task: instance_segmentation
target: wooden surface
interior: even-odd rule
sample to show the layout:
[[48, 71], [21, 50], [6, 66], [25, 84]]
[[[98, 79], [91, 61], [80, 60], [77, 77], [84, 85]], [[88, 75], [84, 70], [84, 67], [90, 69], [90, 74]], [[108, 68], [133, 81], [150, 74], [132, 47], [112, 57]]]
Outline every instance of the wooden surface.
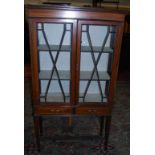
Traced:
[[37, 4], [39, 5], [26, 5], [26, 16], [30, 17], [34, 17], [51, 18], [57, 18], [78, 19], [87, 19], [94, 20], [92, 19], [99, 20], [103, 20], [120, 21], [124, 21], [125, 14], [127, 14], [127, 12], [126, 11], [118, 10], [111, 10], [107, 9], [97, 8], [77, 7], [70, 6], [46, 5], [41, 5]]

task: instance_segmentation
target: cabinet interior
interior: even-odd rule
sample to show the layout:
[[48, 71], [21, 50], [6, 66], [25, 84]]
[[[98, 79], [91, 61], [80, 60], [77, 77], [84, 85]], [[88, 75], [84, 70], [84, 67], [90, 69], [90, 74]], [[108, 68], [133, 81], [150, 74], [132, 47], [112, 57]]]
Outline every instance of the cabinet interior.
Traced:
[[[73, 27], [73, 23], [54, 23], [50, 22], [48, 23], [37, 23], [37, 43], [39, 62], [39, 70], [40, 96], [40, 101], [43, 103], [51, 102], [58, 103], [69, 103], [71, 100], [71, 69], [72, 49]], [[80, 44], [81, 42], [80, 53], [80, 64], [79, 79], [78, 102], [83, 104], [87, 102], [95, 102], [102, 103], [107, 102], [108, 98], [108, 94], [111, 77], [111, 65], [113, 57], [114, 49], [115, 26], [103, 25], [97, 25], [81, 24], [81, 37]]]

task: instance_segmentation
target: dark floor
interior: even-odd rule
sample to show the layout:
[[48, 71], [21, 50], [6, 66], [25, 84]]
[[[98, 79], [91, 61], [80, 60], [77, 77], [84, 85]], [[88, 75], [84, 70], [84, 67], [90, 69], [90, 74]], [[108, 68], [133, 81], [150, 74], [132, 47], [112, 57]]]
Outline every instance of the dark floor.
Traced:
[[[90, 140], [89, 139], [85, 140], [82, 139], [78, 141], [59, 141], [55, 142], [51, 140], [51, 136], [56, 135], [54, 136], [71, 135], [87, 135], [85, 134], [95, 135], [99, 134], [99, 123], [97, 118], [93, 116], [89, 117], [73, 117], [73, 132], [67, 132], [66, 127], [66, 119], [59, 117], [47, 117], [43, 119], [43, 126], [44, 128], [43, 133], [44, 133], [41, 139], [41, 155], [104, 155], [102, 154], [111, 155], [129, 155], [130, 145], [129, 147], [130, 141], [129, 143], [130, 131], [130, 111], [129, 113], [130, 107], [130, 86], [129, 82], [119, 82], [117, 85], [115, 100], [115, 103], [112, 115], [112, 122], [111, 126], [109, 143], [108, 152], [103, 152], [103, 146], [102, 140], [96, 139], [95, 138]], [[30, 81], [25, 81], [25, 122], [24, 120], [25, 126], [25, 155], [37, 155], [36, 151], [34, 134], [32, 114], [31, 101], [30, 93], [31, 91], [31, 86]]]

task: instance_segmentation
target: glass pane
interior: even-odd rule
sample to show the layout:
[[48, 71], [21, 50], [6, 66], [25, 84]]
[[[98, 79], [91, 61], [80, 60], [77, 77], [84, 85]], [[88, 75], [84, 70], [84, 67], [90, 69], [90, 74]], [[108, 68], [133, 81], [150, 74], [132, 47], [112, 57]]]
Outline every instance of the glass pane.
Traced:
[[71, 79], [70, 74], [71, 70], [70, 66], [71, 60], [71, 49], [72, 42], [71, 44], [72, 27], [73, 27], [71, 23], [38, 23], [37, 27], [38, 35], [38, 40], [39, 62], [39, 68], [40, 90], [40, 101], [43, 103], [54, 102], [63, 103], [70, 102], [70, 83]]
[[84, 24], [86, 25], [82, 25], [81, 47], [80, 70], [79, 94], [79, 102], [98, 102], [102, 103], [107, 102], [108, 98], [108, 93], [111, 75], [111, 65], [113, 54], [114, 44], [115, 30], [115, 26], [94, 25], [90, 25]]

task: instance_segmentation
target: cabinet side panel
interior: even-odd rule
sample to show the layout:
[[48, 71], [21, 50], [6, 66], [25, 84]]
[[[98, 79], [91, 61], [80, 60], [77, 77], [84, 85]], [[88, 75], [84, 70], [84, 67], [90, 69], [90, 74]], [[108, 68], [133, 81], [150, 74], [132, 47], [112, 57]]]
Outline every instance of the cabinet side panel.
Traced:
[[31, 64], [32, 80], [32, 96], [33, 104], [39, 104], [39, 88], [38, 73], [38, 60], [37, 45], [37, 40], [36, 36], [37, 38], [36, 31], [36, 24], [34, 20], [30, 19], [29, 20], [29, 26], [30, 42], [30, 48]]
[[111, 80], [111, 84], [109, 90], [110, 94], [109, 92], [109, 102], [112, 104], [114, 96], [116, 85], [118, 72], [119, 62], [120, 56], [120, 52], [122, 40], [123, 33], [124, 23], [120, 23], [117, 27], [116, 38], [118, 39], [115, 39], [114, 48], [115, 51], [114, 50], [114, 54], [115, 52], [114, 57], [112, 65], [112, 71]]

